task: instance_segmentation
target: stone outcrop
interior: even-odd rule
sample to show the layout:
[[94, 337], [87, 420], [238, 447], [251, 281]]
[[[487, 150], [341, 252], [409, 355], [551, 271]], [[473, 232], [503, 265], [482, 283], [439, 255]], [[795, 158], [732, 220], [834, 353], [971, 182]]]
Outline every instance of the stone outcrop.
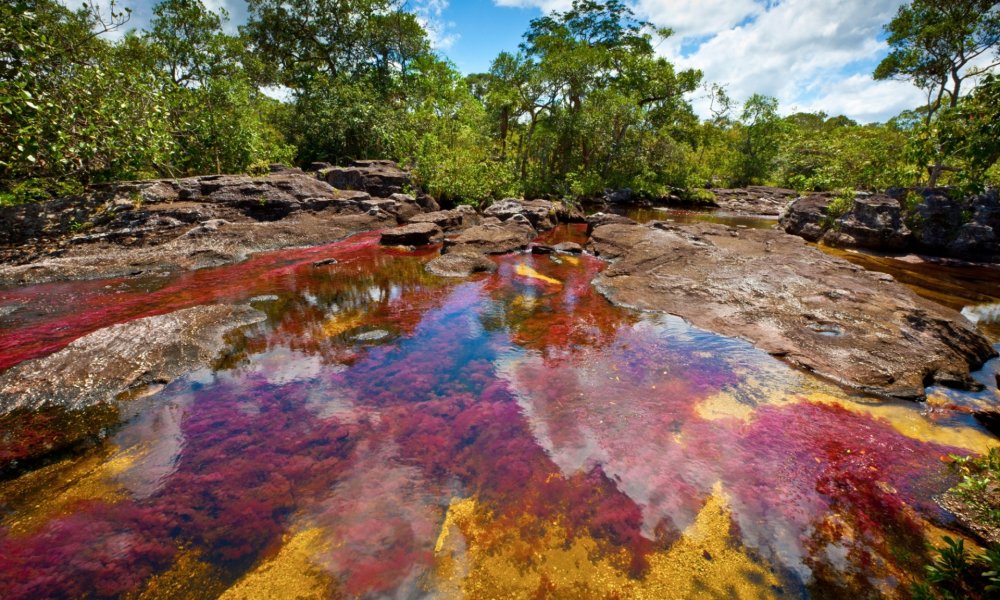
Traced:
[[597, 212], [586, 217], [587, 229], [587, 235], [592, 234], [593, 230], [603, 225], [615, 224], [626, 225], [636, 225], [636, 221], [624, 216], [612, 213]]
[[889, 276], [868, 271], [808, 247], [802, 239], [772, 230], [740, 230], [712, 224], [677, 226], [657, 222], [651, 226], [603, 225], [594, 230], [590, 245], [598, 255], [618, 260], [595, 279], [595, 286], [615, 304], [675, 314], [698, 326], [723, 335], [742, 337], [763, 350], [803, 368], [855, 388], [880, 395], [914, 399], [924, 398], [925, 386], [936, 383], [963, 388], [979, 387], [969, 374], [995, 353], [989, 342], [960, 314], [921, 298]]
[[585, 217], [579, 209], [572, 205], [565, 202], [539, 199], [528, 200], [511, 198], [507, 198], [493, 204], [484, 210], [483, 215], [488, 218], [493, 217], [500, 221], [505, 222], [519, 215], [527, 219], [531, 226], [539, 231], [545, 231], [551, 229], [560, 223], [584, 222]]
[[790, 202], [798, 198], [798, 192], [789, 189], [760, 186], [750, 186], [746, 188], [726, 189], [718, 188], [709, 190], [715, 195], [715, 206], [724, 211], [738, 214], [768, 216], [780, 216]]
[[[924, 190], [920, 191], [890, 190], [886, 195], [858, 196], [850, 209], [844, 215], [830, 215], [828, 208], [833, 199], [829, 194], [815, 195], [799, 199], [790, 205], [780, 221], [785, 231], [812, 241], [820, 241], [831, 246], [863, 248], [889, 252], [912, 252], [984, 262], [1000, 262], [1000, 202], [996, 190], [961, 200], [956, 200], [948, 196], [945, 190]], [[902, 207], [908, 195], [919, 194], [917, 203], [907, 211]]]
[[486, 272], [493, 272], [497, 270], [497, 265], [483, 254], [469, 252], [446, 253], [428, 262], [425, 266], [425, 270], [432, 274], [444, 277], [467, 277], [475, 273]]
[[519, 222], [513, 218], [508, 221], [498, 224], [485, 224], [472, 227], [451, 238], [446, 238], [443, 253], [501, 254], [524, 249], [537, 236], [537, 232], [525, 222]]
[[376, 198], [364, 191], [343, 191], [296, 169], [286, 169], [264, 177], [224, 175], [97, 185], [88, 195], [38, 204], [0, 208], [0, 285], [16, 285], [57, 280], [129, 275], [152, 271], [200, 268], [242, 260], [251, 253], [293, 246], [329, 243], [356, 231], [395, 226], [437, 206], [433, 199], [398, 193]]
[[342, 190], [359, 190], [378, 197], [389, 197], [394, 194], [407, 192], [412, 187], [412, 180], [410, 174], [398, 166], [395, 162], [384, 160], [358, 160], [347, 166], [328, 167], [318, 171], [318, 177], [335, 188]]
[[441, 210], [419, 214], [409, 219], [409, 223], [433, 223], [446, 232], [462, 230], [482, 223], [482, 218], [472, 206], [460, 205], [454, 209], [448, 210]]
[[422, 246], [440, 242], [443, 238], [443, 231], [433, 223], [411, 223], [409, 224], [386, 230], [381, 235], [380, 243], [384, 245], [401, 246]]
[[114, 402], [124, 396], [140, 394], [145, 387], [163, 385], [183, 374], [212, 363], [224, 345], [224, 334], [237, 328], [264, 320], [264, 314], [248, 306], [206, 305], [131, 321], [98, 330], [72, 342], [65, 348], [49, 356], [20, 363], [0, 374], [0, 415], [19, 409], [37, 409], [54, 405], [69, 410], [81, 410], [100, 403]]

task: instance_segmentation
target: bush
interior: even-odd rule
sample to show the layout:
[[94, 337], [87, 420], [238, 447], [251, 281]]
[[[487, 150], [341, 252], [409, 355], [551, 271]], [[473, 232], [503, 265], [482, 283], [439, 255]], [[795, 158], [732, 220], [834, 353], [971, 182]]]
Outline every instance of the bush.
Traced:
[[0, 206], [12, 205], [46, 201], [67, 196], [83, 194], [84, 187], [76, 180], [62, 180], [33, 178], [18, 183], [12, 186], [9, 191], [0, 193]]

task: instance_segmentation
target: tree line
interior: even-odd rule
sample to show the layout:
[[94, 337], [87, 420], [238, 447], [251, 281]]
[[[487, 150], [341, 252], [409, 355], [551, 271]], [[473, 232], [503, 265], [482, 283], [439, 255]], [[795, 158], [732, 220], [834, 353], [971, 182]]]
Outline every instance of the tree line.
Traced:
[[[31, 201], [79, 192], [87, 182], [227, 172], [264, 172], [268, 163], [342, 162], [360, 158], [391, 158], [412, 167], [422, 186], [445, 201], [474, 202], [507, 195], [587, 197], [623, 187], [648, 196], [676, 195], [697, 202], [700, 188], [771, 184], [803, 190], [880, 189], [924, 184], [975, 187], [1000, 182], [1000, 80], [992, 74], [1000, 45], [1000, 10], [997, 3], [980, 0], [913, 0], [885, 27], [891, 52], [874, 73], [876, 78], [905, 78], [927, 92], [927, 103], [881, 124], [859, 124], [845, 117], [808, 112], [781, 117], [776, 99], [760, 95], [735, 103], [721, 84], [706, 83], [698, 70], [679, 70], [654, 50], [672, 32], [639, 19], [624, 1], [575, 0], [571, 9], [532, 20], [518, 49], [498, 55], [487, 72], [465, 76], [434, 51], [416, 16], [397, 0], [248, 0], [249, 20], [234, 33], [226, 33], [226, 13], [210, 11], [200, 0], [162, 0], [147, 27], [112, 39], [108, 32], [126, 29], [130, 13], [114, 5], [102, 11], [93, 1], [72, 11], [55, 0], [13, 0], [0, 6], [0, 203]], [[700, 93], [710, 101], [711, 117], [699, 119], [689, 100]]]

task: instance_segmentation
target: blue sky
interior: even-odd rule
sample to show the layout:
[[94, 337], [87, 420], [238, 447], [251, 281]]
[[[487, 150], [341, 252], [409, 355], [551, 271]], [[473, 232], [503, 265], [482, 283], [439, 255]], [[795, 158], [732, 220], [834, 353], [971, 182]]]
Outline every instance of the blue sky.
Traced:
[[[843, 114], [863, 122], [882, 121], [922, 102], [922, 93], [906, 82], [872, 80], [871, 72], [887, 51], [882, 30], [904, 0], [632, 0], [631, 4], [638, 16], [656, 25], [673, 28], [675, 35], [659, 44], [658, 51], [681, 67], [702, 69], [706, 81], [725, 85], [731, 97], [740, 102], [756, 92], [777, 97], [783, 113], [801, 110]], [[464, 73], [484, 71], [501, 50], [515, 51], [530, 20], [552, 10], [564, 10], [572, 0], [407, 0], [407, 7], [420, 15], [438, 51], [449, 59]], [[212, 8], [226, 8], [231, 14], [233, 27], [246, 19], [245, 0], [202, 0]], [[141, 27], [147, 22], [153, 0], [118, 0], [135, 9], [133, 25]], [[700, 91], [690, 98], [699, 114], [707, 115], [706, 95]], [[64, 0], [70, 4], [80, 0]]]

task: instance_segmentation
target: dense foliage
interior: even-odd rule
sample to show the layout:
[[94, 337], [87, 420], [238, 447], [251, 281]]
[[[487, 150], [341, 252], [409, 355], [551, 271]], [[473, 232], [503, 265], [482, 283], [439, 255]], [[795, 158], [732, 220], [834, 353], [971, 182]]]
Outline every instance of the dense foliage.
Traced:
[[[398, 0], [248, 0], [249, 20], [236, 34], [226, 33], [226, 14], [210, 11], [201, 0], [161, 0], [147, 29], [112, 38], [107, 33], [127, 27], [127, 8], [102, 13], [94, 3], [74, 12], [56, 0], [15, 0], [0, 6], [0, 203], [36, 200], [78, 192], [89, 182], [131, 178], [261, 170], [268, 162], [341, 162], [361, 158], [393, 158], [413, 168], [422, 187], [447, 201], [478, 202], [511, 194], [592, 196], [623, 187], [648, 196], [681, 195], [695, 200], [697, 188], [773, 184], [804, 190], [881, 190], [889, 187], [941, 183], [978, 187], [998, 180], [1000, 80], [990, 74], [1000, 38], [1000, 17], [996, 3], [983, 0], [913, 0], [886, 27], [891, 52], [874, 73], [879, 78], [907, 78], [928, 92], [928, 103], [885, 124], [862, 124], [821, 113], [781, 115], [776, 99], [756, 94], [739, 105], [720, 84], [703, 84], [701, 72], [677, 69], [654, 49], [670, 32], [638, 19], [625, 1], [576, 0], [570, 9], [533, 19], [517, 51], [500, 53], [486, 73], [464, 76], [434, 51], [418, 19]], [[711, 101], [711, 118], [698, 119], [690, 99], [706, 92]]]

